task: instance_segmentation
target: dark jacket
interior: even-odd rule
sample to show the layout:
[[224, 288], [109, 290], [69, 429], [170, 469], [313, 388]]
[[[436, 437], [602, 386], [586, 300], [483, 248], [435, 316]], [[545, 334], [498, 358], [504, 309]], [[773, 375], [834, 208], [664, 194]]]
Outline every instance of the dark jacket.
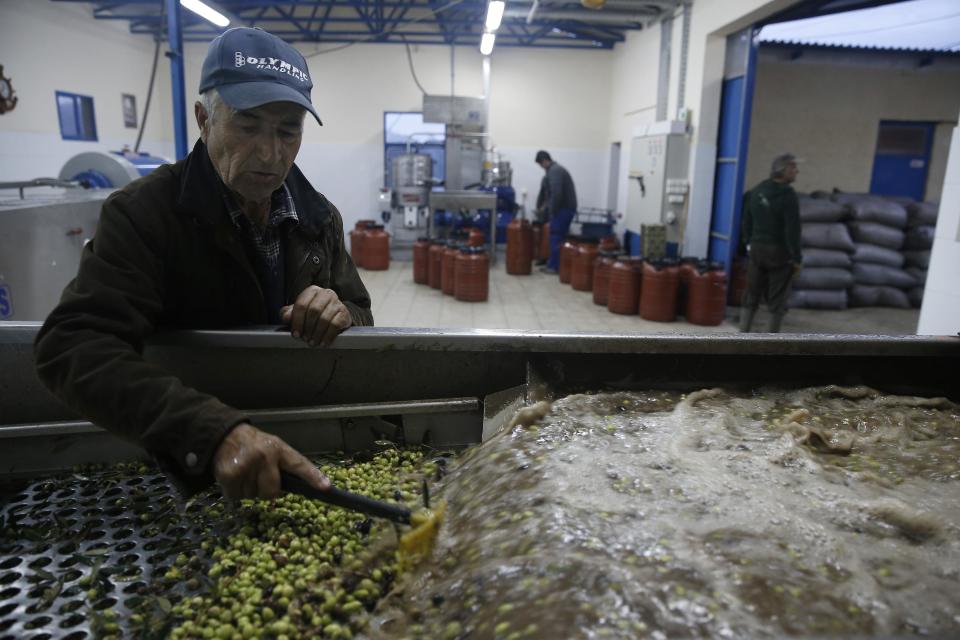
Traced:
[[[44, 324], [34, 345], [38, 376], [60, 399], [90, 421], [140, 445], [191, 477], [209, 475], [209, 461], [227, 430], [248, 419], [244, 413], [182, 384], [178, 379], [141, 357], [145, 339], [159, 329], [218, 328], [268, 324], [263, 293], [240, 232], [229, 218], [217, 174], [201, 141], [185, 159], [175, 164], [163, 166], [112, 195], [104, 202], [95, 238], [84, 248], [77, 277], [65, 288], [61, 299]], [[342, 220], [337, 209], [313, 188], [295, 165], [285, 179], [301, 222], [285, 240], [285, 295], [288, 305], [311, 283], [335, 291], [352, 315], [354, 325], [371, 325], [370, 298], [344, 246]]]
[[798, 199], [794, 190], [789, 184], [781, 183], [768, 179], [759, 184], [746, 195], [742, 218], [741, 244], [745, 246], [752, 243], [778, 246], [786, 249], [792, 263], [798, 264], [802, 263], [801, 242], [801, 230]]
[[576, 211], [578, 205], [575, 188], [572, 178], [567, 170], [556, 162], [552, 162], [546, 172], [541, 184], [537, 199], [537, 209], [545, 209], [546, 221], [559, 210], [564, 209]]

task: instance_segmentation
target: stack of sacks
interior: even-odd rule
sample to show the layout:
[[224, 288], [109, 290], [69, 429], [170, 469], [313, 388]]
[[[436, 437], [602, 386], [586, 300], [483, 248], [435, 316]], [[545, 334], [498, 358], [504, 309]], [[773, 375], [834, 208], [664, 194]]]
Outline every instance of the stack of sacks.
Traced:
[[851, 253], [856, 249], [843, 221], [847, 215], [845, 207], [828, 199], [798, 195], [801, 224], [801, 240], [803, 247], [803, 269], [793, 282], [789, 306], [794, 307], [830, 309], [846, 309], [848, 302], [847, 289], [853, 285]]
[[900, 203], [877, 196], [866, 194], [850, 194], [838, 193], [833, 196], [834, 201], [847, 207], [849, 214], [847, 228], [855, 246], [852, 270], [854, 282], [850, 290], [850, 306], [884, 306], [906, 308], [912, 306], [906, 292], [918, 285], [916, 278], [904, 270], [905, 258], [902, 252], [906, 236], [907, 216], [906, 208]]
[[913, 203], [907, 206], [907, 228], [903, 251], [905, 259], [905, 271], [915, 278], [917, 284], [908, 291], [908, 299], [915, 308], [921, 305], [933, 241], [938, 210], [938, 205], [934, 203]]

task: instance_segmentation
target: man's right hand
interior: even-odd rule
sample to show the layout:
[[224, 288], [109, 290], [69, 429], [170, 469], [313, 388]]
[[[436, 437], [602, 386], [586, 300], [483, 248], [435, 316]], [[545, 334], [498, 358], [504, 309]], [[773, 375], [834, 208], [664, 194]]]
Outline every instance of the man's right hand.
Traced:
[[280, 474], [281, 470], [297, 475], [318, 489], [327, 490], [331, 483], [310, 461], [279, 438], [261, 431], [248, 423], [241, 423], [232, 429], [217, 448], [212, 461], [213, 473], [227, 499], [256, 498], [273, 498], [281, 495]]
[[793, 263], [793, 268], [792, 277], [797, 277], [800, 273], [802, 271], [803, 267], [802, 263]]

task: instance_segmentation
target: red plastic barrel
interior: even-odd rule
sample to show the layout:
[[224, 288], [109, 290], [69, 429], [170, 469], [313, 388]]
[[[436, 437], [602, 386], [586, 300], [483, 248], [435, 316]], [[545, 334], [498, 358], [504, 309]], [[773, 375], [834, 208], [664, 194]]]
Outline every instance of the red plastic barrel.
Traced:
[[686, 320], [693, 324], [708, 326], [715, 326], [721, 324], [724, 318], [726, 309], [727, 277], [722, 264], [717, 262], [711, 263], [701, 262], [696, 270], [690, 278], [688, 302], [686, 313]]
[[686, 315], [687, 294], [690, 277], [697, 272], [697, 266], [700, 259], [695, 257], [681, 257], [678, 267], [678, 273], [679, 279], [677, 299], [677, 315]]
[[365, 219], [356, 221], [354, 229], [350, 231], [349, 235], [350, 239], [350, 253], [356, 266], [361, 267], [365, 266], [364, 261], [363, 242], [365, 230], [376, 223], [374, 220]]
[[475, 228], [471, 228], [468, 235], [467, 244], [474, 247], [481, 246], [485, 245], [485, 234], [480, 230]]
[[544, 223], [542, 227], [542, 233], [540, 243], [540, 260], [549, 260], [550, 256], [550, 227], [549, 223]]
[[679, 270], [673, 261], [658, 261], [654, 263], [648, 263], [644, 265], [639, 311], [641, 317], [647, 320], [665, 322], [675, 321], [676, 317], [677, 296], [679, 280]]
[[508, 224], [506, 232], [506, 273], [513, 275], [527, 275], [531, 273], [532, 267], [534, 241], [533, 236], [533, 228], [529, 222], [523, 219], [515, 219]]
[[595, 259], [594, 264], [592, 290], [593, 292], [593, 302], [596, 304], [606, 306], [608, 301], [608, 290], [611, 266], [617, 261], [618, 253], [611, 251], [600, 251], [599, 255]]
[[450, 295], [454, 295], [455, 289], [455, 261], [458, 254], [459, 254], [460, 248], [455, 242], [451, 241], [446, 246], [442, 253], [441, 264], [441, 289], [444, 294]]
[[388, 270], [390, 261], [389, 240], [389, 235], [385, 230], [383, 225], [372, 225], [365, 230], [362, 243], [364, 260], [364, 268], [371, 270]]
[[533, 259], [537, 261], [544, 260], [548, 257], [542, 254], [542, 244], [544, 224], [536, 221], [532, 223], [533, 251]]
[[486, 301], [488, 297], [489, 277], [489, 258], [484, 247], [466, 247], [461, 249], [456, 258], [455, 277], [455, 296], [457, 300], [471, 302]]
[[445, 248], [445, 243], [440, 240], [433, 240], [428, 255], [428, 285], [433, 288], [437, 289], [441, 289], [442, 259], [442, 255]]
[[731, 306], [741, 306], [743, 297], [747, 288], [748, 257], [739, 257], [734, 259], [731, 269], [730, 284], [730, 298], [729, 302]]
[[636, 315], [638, 307], [638, 302], [641, 290], [641, 277], [637, 264], [643, 264], [636, 259], [628, 256], [621, 256], [610, 266], [607, 300], [607, 305], [610, 312], [628, 315]]
[[599, 249], [601, 252], [606, 251], [620, 251], [620, 244], [616, 235], [611, 234], [601, 238], [599, 242]]
[[418, 238], [413, 248], [413, 274], [414, 282], [418, 284], [427, 284], [429, 277], [429, 250], [431, 245], [429, 238], [422, 237]]
[[573, 256], [572, 263], [571, 284], [573, 289], [581, 291], [591, 291], [593, 283], [594, 262], [599, 253], [599, 243], [597, 239], [588, 239], [584, 238], [580, 242], [575, 255]]
[[572, 268], [573, 256], [576, 254], [578, 246], [577, 238], [569, 234], [560, 247], [559, 266], [559, 281], [562, 283], [569, 283], [572, 275]]

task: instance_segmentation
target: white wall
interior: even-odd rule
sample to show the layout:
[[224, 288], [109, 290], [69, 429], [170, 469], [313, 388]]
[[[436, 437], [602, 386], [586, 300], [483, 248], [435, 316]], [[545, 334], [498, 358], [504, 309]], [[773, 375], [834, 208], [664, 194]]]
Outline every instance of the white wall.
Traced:
[[789, 60], [788, 51], [778, 50], [761, 51], [754, 98], [746, 185], [752, 185], [768, 177], [770, 160], [787, 150], [806, 159], [796, 184], [799, 191], [840, 189], [855, 192], [869, 192], [879, 122], [884, 119], [938, 122], [928, 176], [926, 200], [938, 200], [943, 181], [947, 150], [960, 104], [960, 64], [947, 61], [918, 69], [915, 55], [864, 54], [831, 54], [813, 51], [794, 61]]
[[[136, 143], [137, 130], [124, 128], [121, 103], [121, 93], [136, 95], [138, 118], [142, 118], [154, 48], [150, 38], [128, 34], [126, 23], [92, 20], [90, 6], [34, 0], [3, 0], [0, 4], [0, 60], [19, 100], [14, 110], [0, 116], [0, 181], [24, 180], [39, 177], [56, 177], [66, 160], [82, 151], [117, 149]], [[63, 141], [60, 134], [55, 97], [55, 90], [93, 96], [99, 142]], [[170, 112], [169, 67], [161, 56], [149, 120], [140, 149], [167, 156], [172, 154]]]
[[[126, 22], [94, 21], [89, 5], [75, 5], [38, 0], [3, 0], [0, 4], [0, 58], [21, 100], [15, 111], [0, 117], [0, 181], [56, 175], [66, 160], [80, 151], [114, 149], [135, 142], [136, 130], [123, 128], [119, 97], [122, 92], [135, 94], [142, 115], [154, 45], [150, 37], [129, 35]], [[528, 204], [536, 195], [543, 171], [532, 162], [537, 149], [546, 149], [572, 173], [583, 206], [601, 206], [605, 201], [605, 173], [612, 52], [497, 48], [492, 56], [490, 131], [495, 145], [514, 166], [514, 188], [529, 191]], [[341, 209], [347, 226], [376, 212], [376, 198], [383, 176], [383, 112], [421, 110], [422, 94], [412, 79], [404, 46], [361, 44], [314, 56], [330, 45], [297, 45], [307, 58], [314, 84], [313, 99], [325, 126], [308, 122], [298, 163], [310, 180]], [[99, 143], [62, 141], [53, 97], [56, 88], [94, 96]], [[169, 157], [173, 155], [172, 115], [169, 62], [161, 56], [151, 112], [142, 148]], [[427, 93], [451, 93], [451, 52], [449, 47], [411, 46], [411, 53], [417, 76]], [[457, 95], [482, 96], [481, 56], [477, 47], [456, 47], [454, 89]], [[192, 115], [206, 43], [186, 43], [184, 57], [189, 147], [199, 134]], [[63, 54], [51, 59], [51, 43]]]
[[960, 273], [960, 127], [955, 127], [952, 133], [949, 157], [945, 173], [935, 236], [917, 331], [921, 335], [940, 335], [956, 337], [960, 330], [960, 285], [957, 278]]

